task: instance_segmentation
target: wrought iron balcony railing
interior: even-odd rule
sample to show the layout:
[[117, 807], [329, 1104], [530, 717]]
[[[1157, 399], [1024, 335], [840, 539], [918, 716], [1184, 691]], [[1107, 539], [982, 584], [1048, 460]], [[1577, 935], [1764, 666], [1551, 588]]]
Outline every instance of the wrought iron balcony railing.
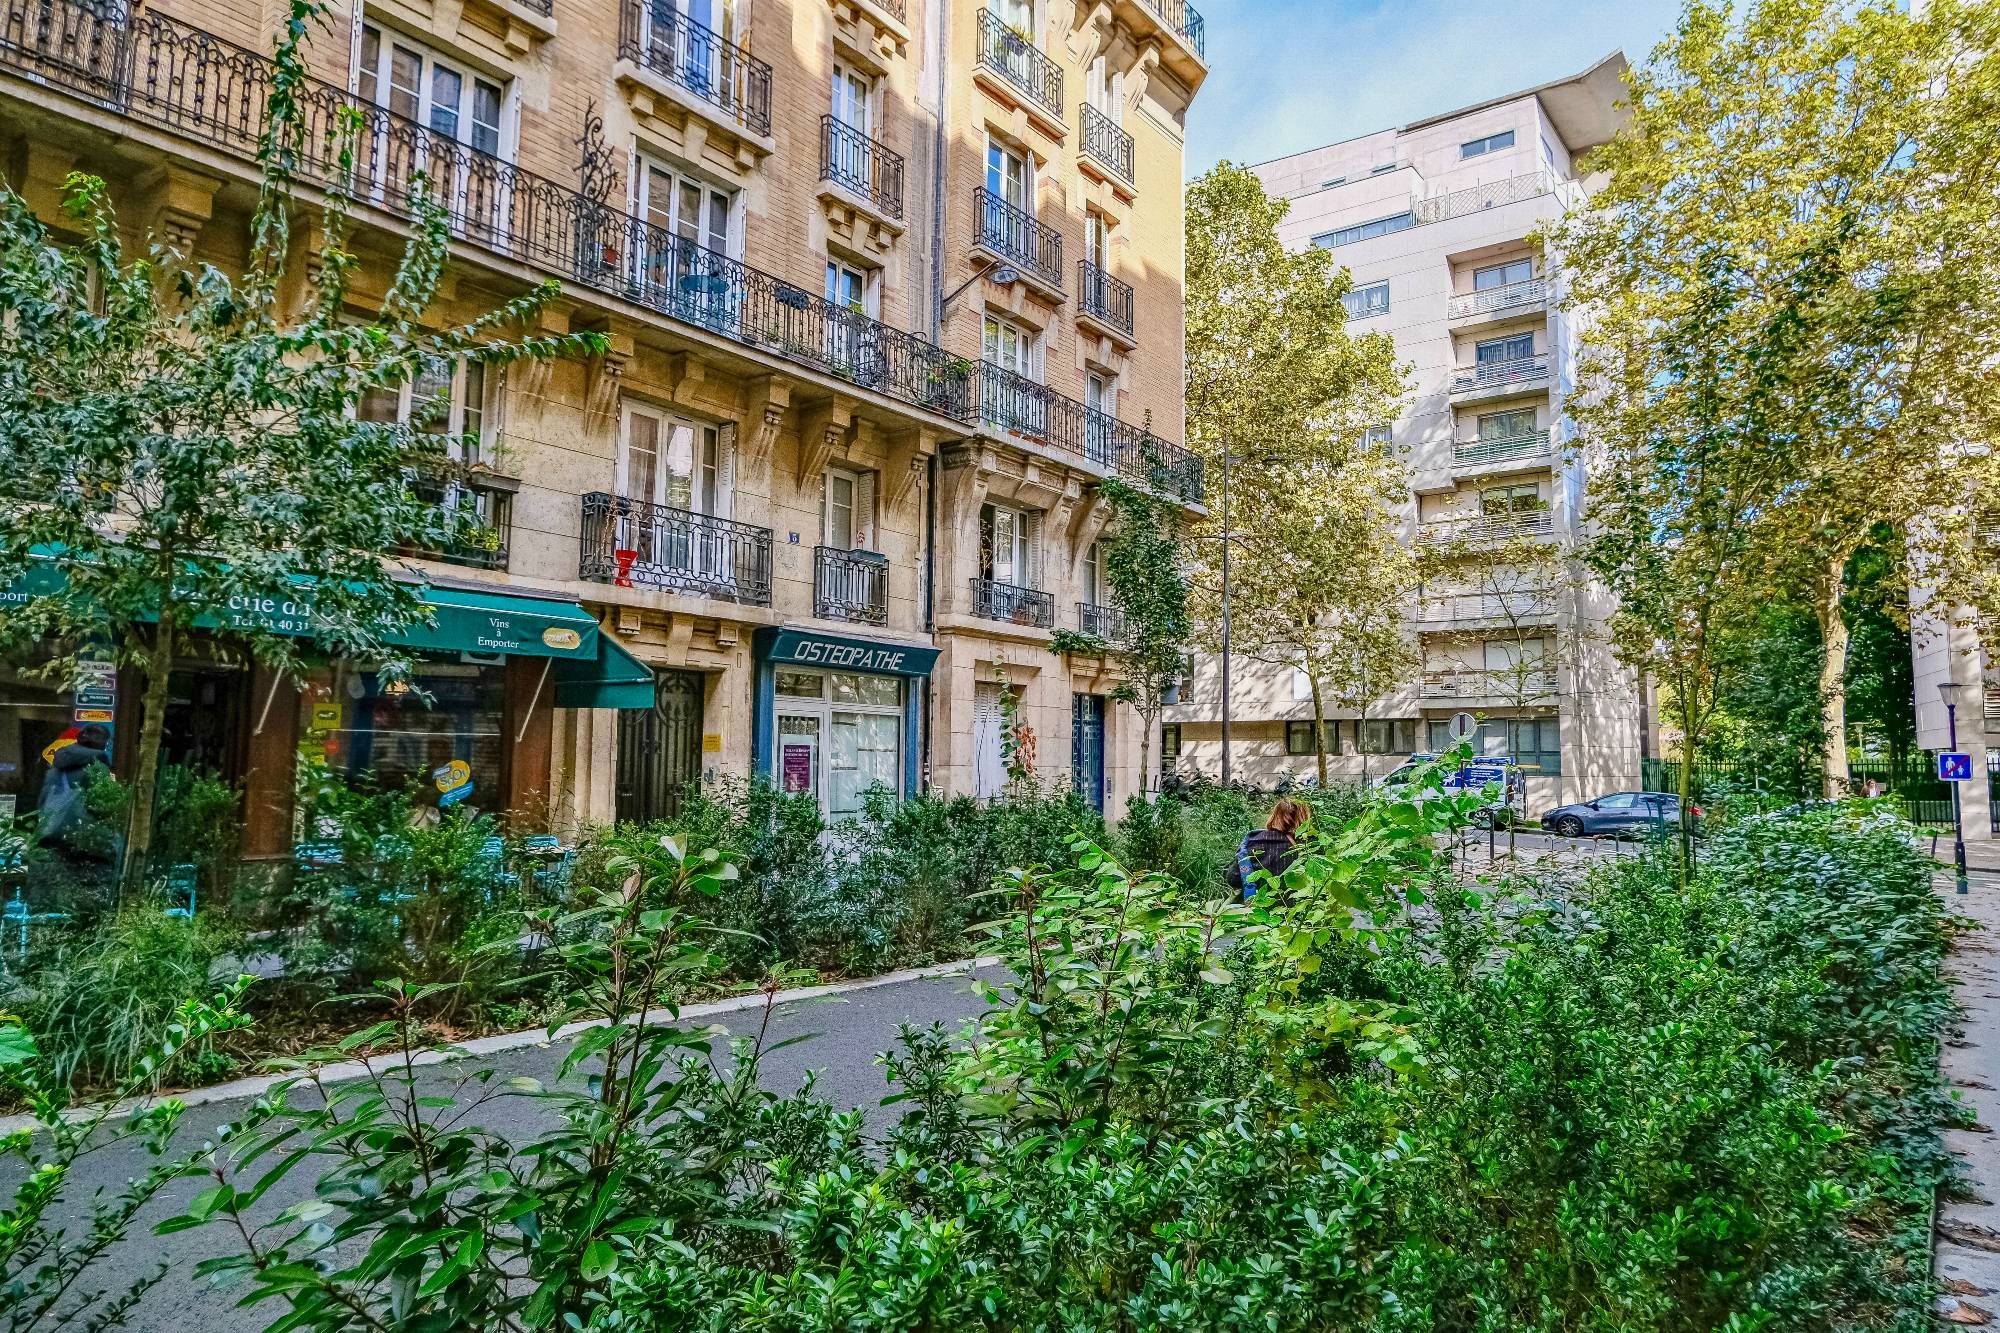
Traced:
[[512, 490], [482, 484], [478, 474], [454, 476], [423, 476], [411, 486], [415, 494], [443, 508], [466, 514], [479, 525], [481, 540], [434, 548], [413, 545], [402, 548], [405, 555], [479, 569], [505, 571], [510, 565]]
[[1495, 438], [1453, 442], [1452, 461], [1454, 467], [1476, 467], [1529, 462], [1548, 459], [1550, 452], [1550, 431], [1534, 430]]
[[1042, 629], [1053, 629], [1053, 596], [1047, 592], [985, 578], [973, 578], [971, 582], [973, 613], [979, 617]]
[[771, 133], [772, 68], [715, 32], [685, 16], [670, 0], [624, 0], [620, 15], [619, 57], [639, 64], [728, 114], [731, 118], [759, 134]]
[[1549, 356], [1545, 353], [1496, 361], [1484, 362], [1456, 369], [1450, 388], [1453, 393], [1519, 388], [1524, 389], [1547, 383], [1550, 371]]
[[[622, 204], [592, 198], [318, 81], [297, 90], [304, 130], [288, 151], [295, 178], [312, 187], [344, 190], [357, 204], [406, 218], [424, 201], [441, 210], [454, 239], [757, 349], [962, 422], [978, 422], [982, 379], [972, 361], [623, 212]], [[254, 162], [272, 95], [275, 67], [269, 58], [149, 9], [133, 15], [118, 5], [80, 0], [37, 0], [0, 12], [0, 68], [55, 86], [129, 117]], [[1127, 475], [1164, 477], [1167, 493], [1200, 500], [1200, 460], [1129, 425], [1093, 412], [1087, 432], [1081, 404], [1062, 409], [1068, 448], [1082, 453], [1086, 438]], [[1012, 228], [1041, 242], [1055, 285], [1063, 276], [1059, 233]]]
[[645, 587], [758, 605], [771, 603], [773, 538], [771, 530], [659, 504], [594, 492], [581, 496], [580, 577], [624, 587]]
[[1420, 541], [1427, 543], [1455, 543], [1488, 544], [1523, 538], [1545, 538], [1553, 533], [1552, 515], [1545, 509], [1427, 521], [1420, 524], [1418, 530]]
[[821, 618], [879, 625], [886, 623], [887, 613], [889, 567], [885, 556], [871, 552], [842, 550], [821, 546], [815, 548], [814, 614]]
[[1205, 27], [1202, 15], [1185, 0], [1143, 0], [1146, 6], [1159, 16], [1174, 31], [1205, 61]]
[[1116, 645], [1125, 643], [1129, 637], [1128, 621], [1123, 610], [1113, 606], [1080, 601], [1077, 605], [1079, 631]]
[[1135, 184], [1135, 150], [1133, 137], [1107, 115], [1085, 102], [1080, 111], [1081, 145], [1082, 152], [1095, 159], [1128, 184]]
[[1459, 318], [1541, 306], [1546, 302], [1546, 285], [1544, 279], [1534, 278], [1480, 291], [1451, 297], [1448, 307], [1448, 318]]
[[1421, 696], [1426, 699], [1456, 699], [1491, 698], [1525, 703], [1547, 699], [1558, 690], [1555, 673], [1540, 669], [1503, 670], [1471, 670], [1427, 673], [1421, 683]]
[[1015, 30], [990, 10], [982, 9], [977, 14], [977, 63], [995, 72], [1060, 122], [1064, 112], [1063, 71], [1059, 65], [1038, 49], [1031, 38]]
[[1032, 214], [1008, 203], [992, 191], [982, 187], [975, 192], [976, 225], [974, 243], [1027, 270], [1044, 283], [1060, 291], [1063, 284], [1063, 241], [1060, 232], [1039, 222]]
[[901, 155], [828, 113], [821, 118], [821, 179], [831, 180], [868, 200], [885, 216], [899, 220], [903, 217], [905, 161]]
[[1086, 259], [1078, 262], [1079, 282], [1079, 308], [1084, 314], [1123, 333], [1128, 339], [1134, 336], [1134, 296], [1132, 287]]
[[985, 425], [1054, 449], [1078, 455], [1102, 469], [1116, 472], [1163, 495], [1199, 503], [1205, 490], [1202, 458], [996, 364], [982, 362], [980, 380], [981, 415]]

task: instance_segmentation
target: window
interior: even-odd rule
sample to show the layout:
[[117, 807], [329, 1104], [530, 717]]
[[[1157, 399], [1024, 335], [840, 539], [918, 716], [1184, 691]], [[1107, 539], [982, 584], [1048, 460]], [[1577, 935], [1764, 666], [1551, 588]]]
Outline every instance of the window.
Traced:
[[1180, 757], [1182, 741], [1180, 723], [1168, 723], [1161, 726], [1161, 744], [1160, 748], [1163, 765], [1170, 766], [1174, 765]]
[[1530, 483], [1488, 488], [1480, 491], [1480, 509], [1482, 514], [1493, 516], [1538, 512], [1544, 508], [1537, 483]]
[[1036, 33], [1034, 0], [998, 0], [995, 8], [997, 15], [1004, 24], [1018, 33], [1026, 34], [1032, 42]]
[[1111, 266], [1110, 251], [1111, 224], [1105, 215], [1095, 210], [1087, 210], [1086, 215], [1085, 250], [1083, 257], [1092, 265], [1102, 271], [1108, 272]]
[[988, 139], [986, 188], [1009, 206], [1027, 212], [1033, 211], [1032, 178], [1028, 160], [1024, 155], [1001, 143]]
[[980, 577], [999, 583], [1031, 588], [1035, 586], [1037, 569], [1036, 549], [1040, 514], [991, 504], [982, 506], [980, 516]]
[[1481, 415], [1477, 419], [1477, 438], [1481, 441], [1494, 441], [1511, 439], [1532, 434], [1536, 429], [1536, 411], [1531, 407]]
[[1415, 223], [1412, 213], [1405, 212], [1400, 214], [1374, 220], [1315, 236], [1312, 241], [1313, 245], [1328, 249], [1408, 229]]
[[1511, 148], [1515, 142], [1515, 133], [1512, 129], [1461, 144], [1461, 159], [1468, 159]]
[[1368, 318], [1386, 313], [1389, 308], [1389, 283], [1385, 281], [1353, 289], [1342, 295], [1349, 320]]
[[1103, 604], [1101, 583], [1102, 577], [1101, 544], [1093, 541], [1087, 549], [1081, 563], [1079, 592], [1081, 601], [1092, 606]]
[[1361, 438], [1361, 443], [1364, 449], [1379, 449], [1389, 447], [1393, 442], [1393, 427], [1388, 424], [1376, 424], [1366, 428]]
[[1359, 751], [1363, 754], [1407, 754], [1415, 751], [1418, 721], [1414, 719], [1370, 719], [1359, 723]]
[[1086, 70], [1086, 100], [1088, 105], [1115, 124], [1122, 124], [1122, 73], [1111, 68], [1106, 57], [1099, 55]]
[[733, 200], [731, 192], [685, 175], [659, 163], [642, 159], [638, 202], [641, 217], [656, 228], [684, 242], [734, 257], [731, 243]]
[[839, 259], [829, 259], [826, 265], [825, 297], [829, 303], [839, 309], [851, 310], [874, 317], [879, 296], [874, 271], [857, 267]]
[[1029, 379], [1037, 378], [1036, 355], [1037, 336], [1034, 331], [1023, 327], [1001, 316], [989, 314], [984, 323], [982, 355], [986, 361]]
[[471, 75], [400, 39], [386, 40], [382, 30], [371, 24], [363, 24], [357, 86], [361, 98], [478, 151], [497, 156], [501, 154], [503, 91], [498, 83]]
[[470, 466], [482, 462], [487, 443], [484, 430], [487, 419], [487, 377], [485, 364], [471, 361], [437, 362], [425, 367], [413, 382], [395, 386], [377, 386], [366, 391], [356, 408], [356, 416], [363, 421], [382, 423], [408, 422], [431, 433], [447, 435], [447, 455]]
[[1559, 718], [1553, 717], [1504, 719], [1488, 722], [1486, 727], [1500, 729], [1506, 753], [1525, 771], [1553, 775], [1562, 773]]
[[1527, 257], [1503, 263], [1474, 269], [1474, 291], [1487, 291], [1530, 280], [1533, 276], [1533, 261]]
[[[872, 80], [857, 70], [840, 62], [835, 62], [832, 71], [831, 110], [836, 121], [863, 136], [872, 135]], [[867, 179], [866, 162], [853, 162], [854, 171], [847, 173], [849, 179]]]
[[701, 514], [722, 515], [727, 506], [720, 473], [720, 431], [716, 426], [693, 422], [664, 414], [649, 405], [628, 402], [624, 409], [615, 476], [617, 492], [623, 498]]
[[866, 793], [880, 787], [900, 794], [903, 747], [903, 680], [891, 676], [794, 670], [780, 672], [776, 685], [777, 703], [778, 779], [784, 791], [814, 794], [830, 818], [837, 821], [860, 815]]
[[1530, 332], [1479, 341], [1475, 344], [1475, 365], [1479, 367], [1493, 366], [1532, 358], [1534, 354], [1534, 335]]
[[[1313, 742], [1313, 727], [1310, 720], [1287, 721], [1286, 728], [1286, 751], [1289, 756], [1317, 755]], [[1338, 756], [1341, 752], [1341, 730], [1338, 720], [1329, 720], [1324, 723], [1325, 752], [1330, 756]]]
[[823, 524], [822, 541], [828, 548], [845, 551], [873, 549], [874, 474], [833, 467], [824, 474], [822, 508]]
[[1085, 451], [1087, 459], [1102, 466], [1112, 466], [1113, 460], [1117, 389], [1115, 379], [1101, 372], [1093, 370], [1086, 373], [1085, 386]]

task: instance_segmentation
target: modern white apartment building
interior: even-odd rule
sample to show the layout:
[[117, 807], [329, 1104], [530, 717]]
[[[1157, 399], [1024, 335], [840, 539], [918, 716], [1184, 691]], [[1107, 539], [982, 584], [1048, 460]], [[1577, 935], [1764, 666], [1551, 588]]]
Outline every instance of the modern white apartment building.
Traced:
[[[1463, 711], [1479, 717], [1481, 749], [1515, 756], [1527, 772], [1529, 810], [1639, 783], [1642, 714], [1634, 678], [1614, 661], [1604, 632], [1606, 600], [1569, 558], [1581, 529], [1585, 463], [1565, 450], [1564, 402], [1574, 383], [1581, 331], [1563, 304], [1561, 272], [1533, 239], [1542, 226], [1585, 197], [1588, 153], [1620, 126], [1624, 57], [1616, 52], [1574, 77], [1256, 166], [1267, 191], [1291, 202], [1280, 236], [1289, 246], [1325, 246], [1353, 273], [1350, 331], [1389, 331], [1414, 389], [1402, 419], [1382, 425], [1405, 452], [1412, 480], [1406, 536], [1449, 558], [1409, 610], [1422, 667], [1365, 709], [1332, 714], [1327, 739], [1341, 777], [1377, 776], [1414, 751], [1445, 748], [1450, 717]], [[1232, 777], [1262, 785], [1312, 773], [1316, 763], [1308, 682], [1289, 669], [1238, 657], [1231, 662]], [[1168, 720], [1164, 750], [1182, 773], [1221, 774], [1221, 663], [1206, 658]]]

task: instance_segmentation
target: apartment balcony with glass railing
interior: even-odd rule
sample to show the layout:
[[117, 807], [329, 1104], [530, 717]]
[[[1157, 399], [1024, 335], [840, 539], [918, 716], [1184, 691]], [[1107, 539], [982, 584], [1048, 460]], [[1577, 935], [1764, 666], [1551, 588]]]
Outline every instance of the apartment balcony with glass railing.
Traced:
[[1419, 541], [1428, 544], [1494, 544], [1523, 539], [1547, 539], [1553, 535], [1553, 516], [1547, 509], [1540, 509], [1429, 520], [1418, 525]]
[[1549, 430], [1537, 429], [1497, 437], [1453, 441], [1450, 461], [1453, 473], [1471, 475], [1503, 470], [1518, 470], [1548, 465], [1552, 460], [1551, 438]]
[[1448, 307], [1448, 318], [1452, 320], [1468, 320], [1514, 316], [1545, 308], [1547, 304], [1547, 284], [1543, 278], [1532, 278], [1487, 289], [1451, 296]]
[[1425, 701], [1454, 702], [1487, 701], [1498, 705], [1515, 704], [1523, 705], [1546, 701], [1556, 693], [1558, 685], [1555, 673], [1544, 669], [1524, 667], [1483, 670], [1474, 669], [1425, 673], [1420, 685], [1421, 696]]
[[1514, 627], [1543, 626], [1553, 623], [1556, 612], [1556, 596], [1553, 587], [1541, 586], [1494, 592], [1428, 595], [1420, 599], [1416, 619], [1419, 630], [1428, 633], [1451, 633]]
[[1546, 353], [1486, 361], [1456, 369], [1449, 386], [1450, 400], [1456, 403], [1521, 394], [1547, 388], [1550, 381], [1550, 360]]

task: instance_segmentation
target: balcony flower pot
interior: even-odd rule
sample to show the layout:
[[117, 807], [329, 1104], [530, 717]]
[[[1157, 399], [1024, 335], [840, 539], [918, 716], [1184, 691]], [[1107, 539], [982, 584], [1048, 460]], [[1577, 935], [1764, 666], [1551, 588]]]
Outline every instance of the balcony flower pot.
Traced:
[[614, 559], [616, 566], [615, 587], [630, 588], [634, 586], [631, 576], [631, 572], [638, 559], [638, 550], [630, 548], [619, 548], [614, 551]]

